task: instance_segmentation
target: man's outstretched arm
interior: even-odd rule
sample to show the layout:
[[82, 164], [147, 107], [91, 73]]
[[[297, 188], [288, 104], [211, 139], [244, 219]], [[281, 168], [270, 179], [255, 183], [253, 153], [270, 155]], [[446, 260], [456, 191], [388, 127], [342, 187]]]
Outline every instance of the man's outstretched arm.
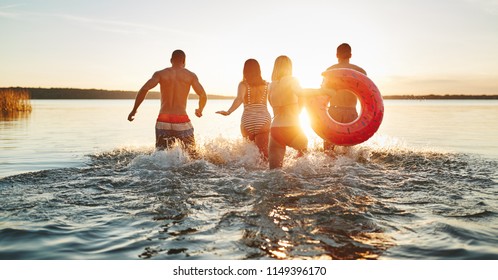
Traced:
[[156, 86], [159, 82], [159, 77], [157, 73], [155, 73], [142, 87], [139, 91], [136, 97], [133, 109], [130, 113], [128, 117], [128, 119], [130, 122], [134, 120], [134, 117], [139, 107], [144, 100], [148, 92]]
[[207, 96], [205, 91], [203, 87], [198, 80], [197, 76], [196, 78], [195, 76], [193, 83], [192, 82], [192, 87], [197, 95], [199, 96], [199, 105], [198, 109], [196, 109], [195, 113], [197, 117], [201, 117], [202, 115], [203, 110], [207, 102]]

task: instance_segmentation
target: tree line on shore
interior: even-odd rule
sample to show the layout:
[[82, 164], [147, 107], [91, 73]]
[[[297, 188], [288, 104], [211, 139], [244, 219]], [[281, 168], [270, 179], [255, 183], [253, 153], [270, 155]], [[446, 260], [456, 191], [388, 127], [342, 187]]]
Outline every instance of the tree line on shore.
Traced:
[[[135, 91], [106, 90], [98, 89], [85, 89], [63, 88], [23, 88], [17, 87], [15, 88], [0, 88], [0, 90], [6, 90], [27, 91], [30, 95], [31, 99], [135, 99], [137, 92]], [[160, 93], [152, 91], [147, 94], [147, 99], [160, 99]], [[214, 95], [207, 95], [211, 98], [216, 99], [234, 99], [230, 96]], [[190, 94], [189, 98], [197, 100], [198, 96], [194, 94]]]
[[[0, 88], [0, 93], [9, 90], [20, 91], [24, 91], [28, 92], [31, 99], [135, 99], [137, 92], [135, 91], [103, 90], [101, 89], [86, 89], [64, 88], [29, 88], [14, 87], [10, 88]], [[452, 95], [448, 94], [444, 95], [439, 95], [431, 94], [429, 95], [386, 95], [382, 97], [385, 99], [411, 99], [415, 100], [434, 99], [498, 99], [498, 95]], [[214, 99], [233, 99], [235, 96], [213, 95], [209, 94], [207, 98]], [[149, 92], [146, 99], [159, 99], [160, 95], [159, 92]], [[194, 94], [190, 94], [189, 98], [194, 99], [199, 98]]]

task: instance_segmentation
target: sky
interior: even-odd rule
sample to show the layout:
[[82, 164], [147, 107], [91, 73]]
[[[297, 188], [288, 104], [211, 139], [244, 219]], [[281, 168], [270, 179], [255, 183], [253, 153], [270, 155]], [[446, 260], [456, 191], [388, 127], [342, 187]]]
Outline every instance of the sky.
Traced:
[[245, 59], [254, 58], [260, 62], [264, 79], [269, 81], [276, 56], [287, 55], [292, 59], [296, 76], [303, 87], [318, 88], [322, 80], [321, 73], [336, 61], [335, 52], [338, 45], [346, 41], [352, 46], [353, 56], [351, 62], [364, 68], [383, 95], [406, 94], [498, 94], [498, 0], [305, 0], [301, 1], [289, 0], [186, 0], [178, 1], [80, 0], [0, 0], [0, 86], [84, 88], [138, 91], [154, 72], [170, 66], [171, 51], [182, 49], [187, 55], [187, 68], [195, 73], [208, 93], [235, 96], [238, 84], [242, 78], [242, 70]]

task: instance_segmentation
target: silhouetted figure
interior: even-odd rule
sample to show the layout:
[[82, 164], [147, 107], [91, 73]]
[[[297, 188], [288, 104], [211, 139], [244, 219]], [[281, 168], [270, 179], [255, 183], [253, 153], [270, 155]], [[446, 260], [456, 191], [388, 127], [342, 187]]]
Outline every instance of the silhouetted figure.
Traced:
[[[349, 91], [345, 90], [340, 90], [330, 99], [330, 106], [328, 110], [330, 116], [339, 123], [348, 123], [358, 119], [358, 113], [356, 109], [357, 101], [356, 95]], [[350, 59], [352, 55], [350, 44], [344, 43], [337, 47], [337, 51], [336, 56], [338, 60], [337, 64], [331, 66], [326, 70], [345, 68], [355, 70], [366, 75], [366, 71], [358, 66], [350, 63]], [[324, 140], [324, 150], [328, 155], [333, 155], [335, 144]]]
[[297, 79], [292, 76], [292, 61], [286, 56], [279, 56], [275, 61], [272, 76], [272, 81], [270, 85], [270, 93], [269, 98], [274, 114], [274, 118], [271, 125], [269, 152], [269, 165], [270, 169], [278, 168], [282, 167], [287, 145], [297, 150], [299, 156], [306, 152], [308, 141], [300, 126], [299, 117], [302, 107], [299, 101], [299, 97], [303, 91]]

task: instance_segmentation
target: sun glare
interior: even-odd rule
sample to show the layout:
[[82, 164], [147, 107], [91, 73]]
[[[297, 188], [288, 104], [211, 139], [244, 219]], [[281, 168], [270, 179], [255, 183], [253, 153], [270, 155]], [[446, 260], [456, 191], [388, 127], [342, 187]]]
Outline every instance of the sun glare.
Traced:
[[314, 146], [316, 142], [320, 142], [321, 138], [315, 133], [311, 126], [311, 122], [308, 113], [305, 108], [303, 109], [299, 117], [300, 123], [300, 125], [305, 135], [307, 136], [308, 140], [308, 147], [310, 147]]
[[321, 74], [326, 68], [324, 63], [320, 63], [309, 63], [301, 65], [301, 67], [297, 67], [294, 70], [294, 75], [298, 80], [302, 88], [320, 88], [323, 78]]
[[316, 74], [310, 73], [302, 73], [298, 76], [296, 75], [299, 81], [302, 88], [319, 88], [321, 85], [322, 81], [322, 77], [320, 73]]

